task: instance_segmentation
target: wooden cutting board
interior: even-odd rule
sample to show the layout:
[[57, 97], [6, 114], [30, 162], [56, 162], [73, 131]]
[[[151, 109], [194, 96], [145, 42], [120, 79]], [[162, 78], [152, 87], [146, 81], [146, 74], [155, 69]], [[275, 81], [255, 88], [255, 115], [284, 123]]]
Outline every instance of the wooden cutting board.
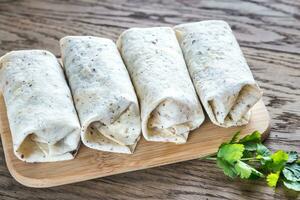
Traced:
[[168, 143], [147, 142], [142, 138], [136, 147], [136, 151], [131, 155], [110, 153], [93, 150], [81, 145], [78, 153], [75, 159], [70, 161], [57, 162], [53, 163], [26, 163], [21, 161], [16, 158], [13, 152], [12, 140], [7, 117], [5, 106], [2, 95], [0, 98], [0, 128], [3, 147], [7, 166], [11, 174], [17, 181], [26, 186], [39, 188], [44, 187], [50, 187], [92, 179], [132, 171], [184, 161], [194, 159], [201, 158], [216, 153], [219, 145], [223, 142], [230, 139], [235, 131], [241, 130], [241, 134], [245, 135], [257, 130], [263, 133], [263, 140], [267, 137], [269, 130], [270, 119], [264, 103], [261, 101], [257, 103], [253, 109], [250, 123], [246, 126], [231, 128], [221, 128], [214, 125], [207, 119], [200, 127], [191, 133], [186, 144], [179, 145]]

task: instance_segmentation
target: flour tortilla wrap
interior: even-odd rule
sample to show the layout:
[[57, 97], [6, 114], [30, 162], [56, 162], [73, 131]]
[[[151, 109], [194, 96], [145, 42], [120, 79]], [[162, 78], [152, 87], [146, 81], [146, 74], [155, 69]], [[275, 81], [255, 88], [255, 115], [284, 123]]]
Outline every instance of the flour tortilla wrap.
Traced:
[[63, 71], [58, 61], [54, 55], [47, 51], [41, 50], [23, 50], [21, 51], [13, 51], [0, 58], [0, 72], [1, 88], [4, 98], [12, 137], [14, 153], [20, 159], [27, 162], [49, 162], [73, 159], [79, 144], [80, 138], [80, 126], [73, 103], [72, 97], [64, 76]]
[[252, 74], [240, 48], [233, 34], [229, 25], [223, 21], [212, 20], [179, 25], [174, 27], [180, 44], [191, 76], [197, 92], [206, 111], [214, 124], [224, 127], [238, 126], [248, 123], [250, 118], [250, 110], [261, 97], [262, 92], [254, 80]]
[[129, 76], [125, 66], [114, 42], [108, 39], [88, 36], [67, 36], [60, 40], [63, 61], [66, 73], [72, 90], [75, 103], [82, 126], [81, 135], [82, 140], [85, 145], [91, 148], [99, 150], [120, 153], [133, 153], [135, 147], [140, 137], [141, 128], [140, 127], [140, 117], [139, 108], [136, 95]]
[[204, 119], [203, 112], [190, 78], [184, 61], [182, 53], [173, 30], [167, 27], [157, 27], [153, 28], [133, 28], [126, 31], [120, 36], [117, 43], [120, 51], [133, 82], [138, 97], [141, 105], [142, 132], [146, 140], [153, 141], [181, 143], [185, 143], [188, 137], [190, 131], [200, 126]]

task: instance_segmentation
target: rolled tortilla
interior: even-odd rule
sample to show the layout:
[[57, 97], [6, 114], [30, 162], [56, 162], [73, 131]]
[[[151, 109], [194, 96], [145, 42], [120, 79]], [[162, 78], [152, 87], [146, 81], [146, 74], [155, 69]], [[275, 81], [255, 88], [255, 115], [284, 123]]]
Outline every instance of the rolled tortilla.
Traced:
[[153, 28], [133, 28], [122, 33], [117, 42], [118, 46], [133, 82], [138, 97], [141, 105], [142, 132], [146, 140], [153, 141], [181, 143], [185, 143], [190, 131], [200, 126], [204, 119], [203, 112], [190, 78], [184, 61], [182, 53], [173, 30], [167, 27], [157, 27]]
[[211, 120], [215, 124], [224, 127], [238, 126], [248, 123], [250, 118], [250, 110], [261, 97], [262, 92], [254, 80], [252, 74], [240, 48], [233, 34], [229, 25], [225, 21], [212, 20], [179, 25], [174, 27], [178, 39], [180, 44], [191, 76], [195, 87], [203, 105]]
[[68, 79], [72, 90], [76, 108], [78, 112], [82, 127], [81, 134], [82, 141], [87, 146], [99, 150], [120, 153], [133, 153], [135, 147], [140, 137], [141, 128], [140, 127], [140, 117], [139, 108], [136, 95], [127, 71], [122, 59], [114, 42], [108, 39], [88, 36], [67, 36], [60, 40], [63, 61], [66, 73]]
[[0, 58], [0, 72], [1, 88], [7, 109], [7, 113], [12, 136], [13, 146], [15, 155], [20, 159], [27, 162], [49, 162], [73, 159], [78, 147], [80, 139], [80, 126], [73, 103], [72, 97], [64, 76], [63, 71], [58, 61], [54, 55], [47, 51], [41, 50], [23, 50], [21, 51], [13, 51]]

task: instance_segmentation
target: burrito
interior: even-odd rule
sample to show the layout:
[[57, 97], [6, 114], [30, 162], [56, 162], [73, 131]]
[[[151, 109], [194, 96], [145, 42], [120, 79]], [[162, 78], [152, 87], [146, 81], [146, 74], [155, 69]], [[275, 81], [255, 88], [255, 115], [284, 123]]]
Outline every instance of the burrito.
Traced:
[[12, 137], [14, 153], [20, 159], [27, 162], [50, 162], [74, 159], [80, 140], [80, 126], [70, 91], [65, 79], [63, 71], [58, 61], [54, 55], [47, 51], [41, 50], [22, 50], [20, 51], [13, 51], [0, 58], [0, 71], [1, 89], [7, 110], [8, 119]]
[[182, 49], [187, 66], [197, 92], [204, 107], [209, 117], [214, 124], [224, 127], [238, 126], [243, 125], [248, 123], [251, 115], [251, 109], [262, 96], [262, 92], [256, 83], [249, 68], [237, 41], [234, 36], [229, 25], [225, 21], [212, 20], [179, 25], [174, 27], [179, 42]]
[[204, 119], [203, 111], [188, 73], [180, 47], [176, 39], [176, 36], [172, 28], [166, 27], [157, 27], [153, 28], [132, 28], [122, 33], [118, 40], [117, 44], [128, 70], [140, 102], [141, 110], [142, 132], [146, 140], [151, 141], [181, 143], [185, 143], [188, 137], [190, 131], [200, 126]]
[[81, 124], [81, 139], [86, 146], [98, 150], [119, 153], [133, 153], [136, 145], [140, 137], [141, 130], [140, 125], [140, 113], [137, 98], [128, 73], [116, 46], [116, 44], [110, 39], [86, 36], [68, 36], [61, 39], [60, 42], [63, 62], [67, 78], [69, 82]]

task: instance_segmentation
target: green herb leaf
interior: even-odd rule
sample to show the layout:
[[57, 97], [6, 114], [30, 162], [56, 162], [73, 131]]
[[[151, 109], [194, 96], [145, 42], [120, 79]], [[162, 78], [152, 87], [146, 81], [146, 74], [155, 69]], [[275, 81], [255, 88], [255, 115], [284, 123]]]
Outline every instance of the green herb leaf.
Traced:
[[245, 179], [249, 178], [252, 172], [252, 167], [241, 161], [237, 161], [237, 163], [235, 165], [235, 169], [237, 173], [240, 177], [240, 178]]
[[231, 164], [232, 164], [237, 161], [240, 160], [243, 155], [244, 147], [242, 144], [223, 144], [225, 145], [221, 146], [218, 152], [217, 157], [219, 158], [223, 158], [223, 159]]
[[257, 154], [256, 158], [260, 160], [260, 161], [263, 166], [267, 164], [267, 163], [271, 163], [272, 162], [271, 153], [269, 149], [262, 144], [260, 143], [261, 144], [257, 144], [256, 156]]
[[267, 161], [266, 166], [269, 170], [274, 172], [281, 171], [284, 166], [286, 163], [288, 159], [288, 154], [285, 152], [281, 150], [278, 151], [271, 155], [272, 161], [273, 162], [268, 162]]
[[246, 136], [239, 140], [239, 144], [240, 143], [244, 144], [248, 142], [259, 143], [261, 142], [261, 134], [257, 131], [255, 131], [251, 134]]
[[265, 177], [264, 174], [263, 174], [255, 169], [256, 168], [252, 168], [252, 172], [251, 177], [252, 177], [256, 178], [254, 177], [260, 177], [261, 178]]
[[257, 155], [256, 158], [259, 159], [262, 166], [262, 168], [266, 169], [266, 165], [269, 164], [269, 166], [272, 162], [272, 158], [269, 156], [267, 156]]
[[289, 189], [294, 190], [300, 192], [300, 182], [295, 182], [284, 180], [283, 182], [285, 186]]
[[271, 187], [276, 187], [279, 177], [280, 173], [279, 171], [275, 173], [270, 173], [267, 177], [267, 184]]
[[292, 164], [288, 164], [284, 167], [283, 171], [282, 171], [285, 178], [290, 181], [300, 181], [300, 164], [296, 163]]
[[298, 153], [295, 151], [290, 151], [288, 154], [288, 158], [289, 156], [287, 163], [292, 163], [298, 160]]
[[245, 149], [245, 150], [250, 151], [256, 151], [257, 147], [257, 144], [261, 143], [261, 136], [259, 132], [258, 131], [254, 131], [251, 135], [248, 135], [243, 138], [239, 140], [239, 143], [244, 145]]
[[224, 174], [232, 178], [236, 177], [237, 175], [237, 173], [234, 167], [229, 163], [221, 158], [217, 158], [217, 166], [223, 170]]
[[253, 175], [252, 178], [260, 177], [264, 177], [265, 176], [254, 168], [244, 162], [240, 161], [236, 161], [238, 162], [235, 165], [235, 169], [237, 173], [240, 177], [240, 178], [245, 179], [249, 179], [251, 175]]
[[269, 149], [266, 149], [268, 148], [264, 146], [264, 145], [260, 143], [258, 144], [257, 145], [257, 155], [260, 155], [264, 157], [272, 155], [271, 154], [271, 153]]
[[285, 152], [281, 150], [276, 151], [273, 155], [272, 153], [271, 157], [272, 158], [274, 163], [277, 164], [285, 162], [288, 160], [288, 154]]

